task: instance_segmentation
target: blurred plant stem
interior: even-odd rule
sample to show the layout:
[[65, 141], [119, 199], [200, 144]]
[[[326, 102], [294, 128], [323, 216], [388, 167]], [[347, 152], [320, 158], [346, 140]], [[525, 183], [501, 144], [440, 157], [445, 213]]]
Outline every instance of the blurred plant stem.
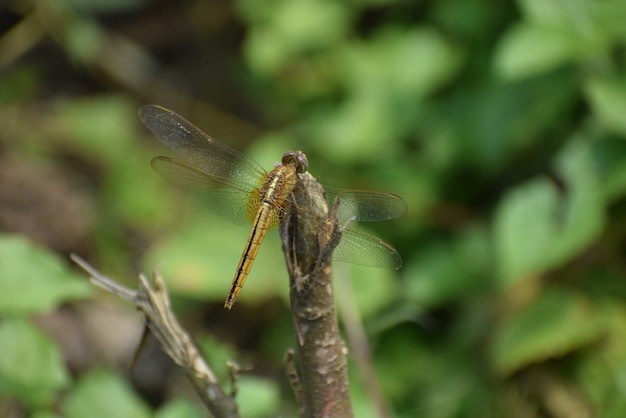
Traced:
[[335, 282], [339, 290], [338, 297], [341, 317], [346, 331], [350, 349], [359, 371], [366, 391], [376, 411], [379, 418], [390, 418], [391, 414], [382, 392], [373, 366], [371, 353], [367, 337], [355, 299], [350, 276], [347, 274], [340, 274]]

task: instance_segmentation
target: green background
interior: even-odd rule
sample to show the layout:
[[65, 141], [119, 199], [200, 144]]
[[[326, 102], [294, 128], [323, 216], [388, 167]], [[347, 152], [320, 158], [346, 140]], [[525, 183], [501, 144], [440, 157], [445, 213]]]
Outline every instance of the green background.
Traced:
[[[378, 190], [402, 195], [410, 209], [400, 220], [364, 225], [365, 230], [395, 245], [405, 264], [399, 272], [335, 264], [339, 311], [357, 309], [365, 331], [376, 379], [366, 377], [359, 353], [364, 341], [349, 339], [351, 392], [356, 417], [375, 417], [382, 408], [395, 417], [626, 417], [626, 4], [626, 0], [448, 0], [426, 1], [360, 0], [337, 2], [326, 0], [151, 1], [145, 0], [14, 0], [0, 11], [0, 415], [14, 417], [200, 417], [206, 414], [183, 377], [152, 342], [132, 373], [128, 369], [142, 330], [142, 318], [131, 307], [90, 286], [85, 276], [69, 264], [68, 254], [75, 251], [109, 277], [133, 287], [136, 275], [160, 263], [182, 322], [198, 340], [227, 388], [227, 358], [253, 368], [240, 377], [238, 399], [243, 417], [296, 416], [294, 402], [281, 365], [285, 351], [296, 344], [288, 307], [288, 281], [279, 244], [267, 241], [232, 312], [221, 308], [249, 230], [219, 220], [151, 171], [149, 159], [167, 152], [136, 119], [138, 107], [155, 102], [176, 111], [222, 142], [240, 150], [270, 169], [286, 150], [301, 149], [308, 155], [310, 172], [322, 182], [341, 187]], [[386, 402], [382, 407], [369, 390], [375, 380]], [[344, 321], [343, 331], [354, 331], [353, 321]]]

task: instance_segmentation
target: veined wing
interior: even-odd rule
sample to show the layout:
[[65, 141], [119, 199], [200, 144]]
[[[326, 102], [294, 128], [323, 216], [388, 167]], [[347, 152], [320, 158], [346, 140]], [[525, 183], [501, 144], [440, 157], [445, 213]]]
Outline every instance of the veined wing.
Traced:
[[402, 259], [399, 253], [393, 246], [378, 238], [368, 234], [350, 229], [344, 229], [339, 244], [334, 250], [332, 258], [336, 260], [369, 267], [375, 267], [400, 270], [402, 264]]
[[183, 160], [212, 177], [214, 182], [220, 181], [241, 187], [251, 189], [258, 186], [259, 180], [267, 173], [260, 165], [241, 153], [211, 138], [190, 122], [174, 112], [156, 105], [145, 105], [138, 110], [139, 117], [149, 130], [163, 143], [179, 155]]
[[340, 222], [345, 223], [350, 221], [371, 222], [393, 219], [401, 216], [407, 212], [407, 204], [403, 199], [395, 194], [371, 191], [345, 189], [341, 189], [330, 186], [323, 185], [328, 198], [330, 209], [335, 203], [335, 198], [339, 198], [338, 202], [339, 206], [337, 213]]
[[250, 207], [247, 202], [253, 189], [245, 184], [229, 183], [225, 178], [213, 176], [204, 171], [184, 162], [167, 157], [155, 157], [151, 162], [153, 169], [168, 180], [200, 201], [204, 206], [223, 218], [237, 224], [248, 225], [255, 214], [246, 213]]
[[[156, 105], [146, 105], [139, 109], [139, 117], [157, 138], [189, 163], [212, 177], [215, 183], [220, 181], [250, 189], [257, 187], [266, 172], [260, 165], [243, 154], [211, 138], [190, 122], [174, 112]], [[356, 221], [368, 222], [392, 219], [400, 216], [406, 212], [407, 206], [403, 199], [394, 194], [369, 191], [342, 189], [324, 185], [331, 207], [336, 197], [340, 198], [338, 215], [341, 222]]]
[[[342, 234], [338, 244], [332, 255], [333, 260], [371, 267], [394, 269], [400, 269], [402, 262], [401, 256], [393, 246], [374, 236], [346, 227], [345, 222], [339, 219], [339, 226], [342, 230]], [[387, 219], [382, 216], [389, 216], [404, 212], [407, 204], [400, 198], [394, 195], [388, 195], [384, 193], [358, 191], [352, 197], [369, 197], [362, 206], [358, 207], [355, 200], [349, 209], [344, 209], [344, 213], [355, 213], [362, 219], [372, 220], [377, 219]], [[334, 221], [323, 215], [314, 213], [301, 208], [295, 208], [299, 224], [310, 225], [302, 229], [311, 230], [322, 229], [322, 235], [329, 236], [335, 227]], [[308, 246], [306, 242], [298, 242], [295, 252], [315, 256], [320, 247], [315, 244]], [[338, 211], [342, 208], [343, 201], [340, 201]], [[387, 205], [389, 199], [394, 206]], [[375, 205], [371, 202], [378, 202], [381, 204]]]

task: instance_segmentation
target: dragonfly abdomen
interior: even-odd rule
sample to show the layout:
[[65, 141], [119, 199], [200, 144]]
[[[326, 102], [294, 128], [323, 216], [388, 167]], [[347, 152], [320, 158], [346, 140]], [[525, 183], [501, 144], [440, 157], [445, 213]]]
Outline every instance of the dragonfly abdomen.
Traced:
[[296, 170], [292, 165], [277, 167], [269, 173], [264, 183], [261, 187], [257, 198], [258, 208], [248, 240], [241, 257], [232, 283], [230, 291], [225, 303], [225, 307], [229, 309], [232, 307], [240, 291], [243, 286], [258, 252], [261, 244], [268, 229], [274, 227], [278, 224], [286, 197], [294, 189], [296, 178]]

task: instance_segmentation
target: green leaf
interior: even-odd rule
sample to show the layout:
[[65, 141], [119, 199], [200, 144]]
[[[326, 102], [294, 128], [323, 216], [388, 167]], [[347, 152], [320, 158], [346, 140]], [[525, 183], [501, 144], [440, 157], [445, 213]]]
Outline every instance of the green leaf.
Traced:
[[272, 416], [276, 416], [279, 406], [281, 397], [279, 388], [275, 381], [246, 375], [240, 377], [237, 383], [238, 387], [237, 399], [240, 415], [248, 418], [262, 418]]
[[261, 28], [252, 28], [249, 33], [246, 41], [244, 53], [247, 62], [253, 71], [262, 76], [267, 76], [277, 72], [288, 59], [291, 53], [278, 33]]
[[348, 29], [349, 17], [349, 10], [346, 4], [329, 0], [290, 0], [279, 2], [271, 14], [272, 26], [282, 37], [292, 51], [300, 51], [323, 46], [331, 46], [344, 37]]
[[82, 376], [77, 383], [74, 391], [69, 395], [64, 404], [64, 410], [67, 418], [108, 418], [112, 417], [121, 418], [147, 418], [151, 416], [150, 410], [146, 405], [133, 391], [126, 381], [109, 371], [102, 369], [96, 369]]
[[344, 78], [343, 83], [348, 87], [352, 94], [358, 96], [373, 90], [381, 93], [382, 98], [400, 96], [414, 99], [433, 92], [450, 79], [460, 68], [462, 61], [461, 52], [448, 42], [446, 38], [431, 28], [418, 28], [409, 30], [386, 29], [370, 41], [354, 42], [345, 47], [340, 56], [338, 64]]
[[563, 356], [582, 346], [588, 344], [599, 337], [605, 329], [603, 322], [595, 313], [592, 306], [587, 301], [571, 291], [560, 289], [551, 289], [543, 292], [536, 300], [522, 310], [503, 319], [496, 330], [492, 347], [492, 359], [493, 366], [497, 373], [503, 375], [508, 375], [523, 367], [535, 362], [540, 362], [550, 358]]
[[393, 125], [394, 120], [391, 114], [392, 110], [385, 105], [385, 97], [381, 97], [377, 92], [365, 92], [368, 94], [356, 95], [340, 105], [329, 114], [322, 117], [313, 126], [316, 131], [316, 140], [310, 145], [324, 152], [336, 161], [369, 161], [375, 157], [392, 151], [399, 144], [392, 142], [398, 127]]
[[616, 1], [594, 2], [589, 2], [587, 3], [597, 23], [597, 27], [606, 33], [608, 38], [617, 44], [623, 42], [626, 38], [626, 27], [623, 23], [623, 17], [626, 13], [626, 3], [622, 0], [618, 0]]
[[[614, 39], [616, 16], [611, 16], [610, 9], [619, 16], [619, 11], [623, 11], [623, 6], [614, 7], [620, 1], [606, 2], [595, 2], [584, 0], [566, 0], [555, 2], [536, 0], [520, 0], [521, 5], [525, 18], [522, 22], [512, 27], [503, 37], [496, 53], [496, 69], [501, 76], [509, 80], [532, 76], [549, 71], [565, 63], [579, 60], [596, 64], [599, 56], [609, 53]], [[600, 3], [609, 3], [608, 7]]]
[[68, 268], [66, 264], [58, 256], [29, 242], [24, 236], [0, 235], [0, 313], [26, 313], [50, 311], [61, 302], [88, 297], [91, 293], [92, 289], [87, 279], [79, 276]]
[[433, 29], [394, 30], [388, 29], [379, 34], [371, 41], [353, 42], [345, 46], [337, 56], [337, 68], [340, 73], [338, 82], [345, 86], [348, 93], [346, 99], [331, 107], [312, 115], [310, 125], [315, 138], [310, 145], [338, 161], [370, 161], [388, 153], [393, 153], [401, 144], [394, 139], [413, 133], [417, 109], [421, 100], [450, 80], [460, 67], [463, 55], [442, 36]]
[[618, 40], [626, 34], [626, 30], [624, 26], [622, 17], [626, 11], [626, 2], [620, 0], [606, 1], [572, 0], [549, 1], [541, 0], [517, 0], [526, 20], [538, 25], [555, 29], [569, 35], [580, 50], [589, 53], [598, 52], [593, 47], [602, 47]]
[[538, 0], [518, 0], [518, 4], [526, 19], [545, 26], [556, 27], [566, 27], [572, 25], [576, 16], [580, 19], [580, 14], [586, 14], [586, 5], [590, 3], [586, 0], [564, 0], [557, 2]]
[[603, 197], [589, 148], [581, 139], [573, 142], [559, 155], [556, 168], [565, 183], [565, 190], [561, 195], [555, 185], [545, 178], [534, 179], [510, 191], [499, 204], [494, 225], [495, 240], [500, 268], [500, 280], [504, 283], [510, 283], [528, 276], [538, 274], [567, 260], [586, 247], [601, 231], [604, 226]]
[[0, 391], [6, 395], [13, 396], [25, 403], [37, 405], [47, 404], [51, 402], [58, 391], [68, 384], [68, 376], [62, 356], [54, 342], [27, 321], [19, 319], [5, 319], [0, 324], [0, 377]]
[[[270, 14], [262, 13], [263, 23], [253, 27], [249, 33], [245, 48], [245, 55], [248, 63], [252, 69], [260, 75], [264, 76], [272, 74], [280, 70], [282, 66], [290, 60], [312, 50], [320, 49], [334, 45], [346, 36], [349, 20], [348, 8], [342, 3], [325, 0], [291, 0], [287, 1], [277, 1], [267, 5], [266, 10], [271, 10]], [[254, 7], [248, 7], [253, 2], [242, 2], [241, 7], [249, 13], [257, 13]]]
[[453, 76], [460, 66], [461, 54], [433, 29], [416, 29], [411, 31], [386, 30], [369, 42], [354, 42], [346, 46], [339, 56], [338, 68], [341, 72], [341, 82], [349, 92], [346, 99], [319, 119], [316, 127], [318, 139], [312, 144], [340, 161], [369, 161], [391, 150], [398, 143], [393, 139], [407, 135], [414, 126], [416, 113], [421, 99], [441, 86]]
[[575, 365], [575, 377], [581, 388], [593, 405], [599, 406], [602, 411], [601, 417], [619, 418], [626, 415], [626, 403], [622, 402], [626, 395], [626, 381], [620, 378], [622, 371], [626, 369], [626, 311], [620, 298], [612, 298], [596, 301], [599, 311], [603, 316], [604, 322], [608, 324], [610, 337], [605, 339], [602, 344], [594, 349], [584, 353]]
[[626, 79], [607, 79], [598, 77], [594, 77], [589, 79], [585, 86], [585, 92], [588, 99], [596, 116], [608, 129], [620, 134], [626, 135], [626, 105]]
[[553, 255], [551, 250], [558, 232], [558, 226], [555, 222], [558, 218], [558, 194], [554, 186], [546, 179], [535, 179], [510, 191], [499, 205], [495, 223], [496, 245], [501, 266], [502, 277], [506, 282], [510, 282], [524, 275], [547, 268], [552, 264]]
[[552, 28], [526, 23], [520, 23], [508, 31], [501, 40], [495, 55], [495, 69], [498, 75], [507, 81], [517, 80], [550, 71], [570, 61], [577, 56], [576, 50], [572, 45], [572, 41], [567, 34]]
[[600, 181], [590, 147], [582, 138], [573, 138], [566, 148], [559, 155], [556, 162], [556, 171], [565, 179], [567, 200], [566, 206], [561, 214], [563, 222], [559, 236], [558, 244], [555, 249], [556, 261], [560, 263], [568, 259], [586, 248], [602, 231], [606, 223], [603, 193]]

